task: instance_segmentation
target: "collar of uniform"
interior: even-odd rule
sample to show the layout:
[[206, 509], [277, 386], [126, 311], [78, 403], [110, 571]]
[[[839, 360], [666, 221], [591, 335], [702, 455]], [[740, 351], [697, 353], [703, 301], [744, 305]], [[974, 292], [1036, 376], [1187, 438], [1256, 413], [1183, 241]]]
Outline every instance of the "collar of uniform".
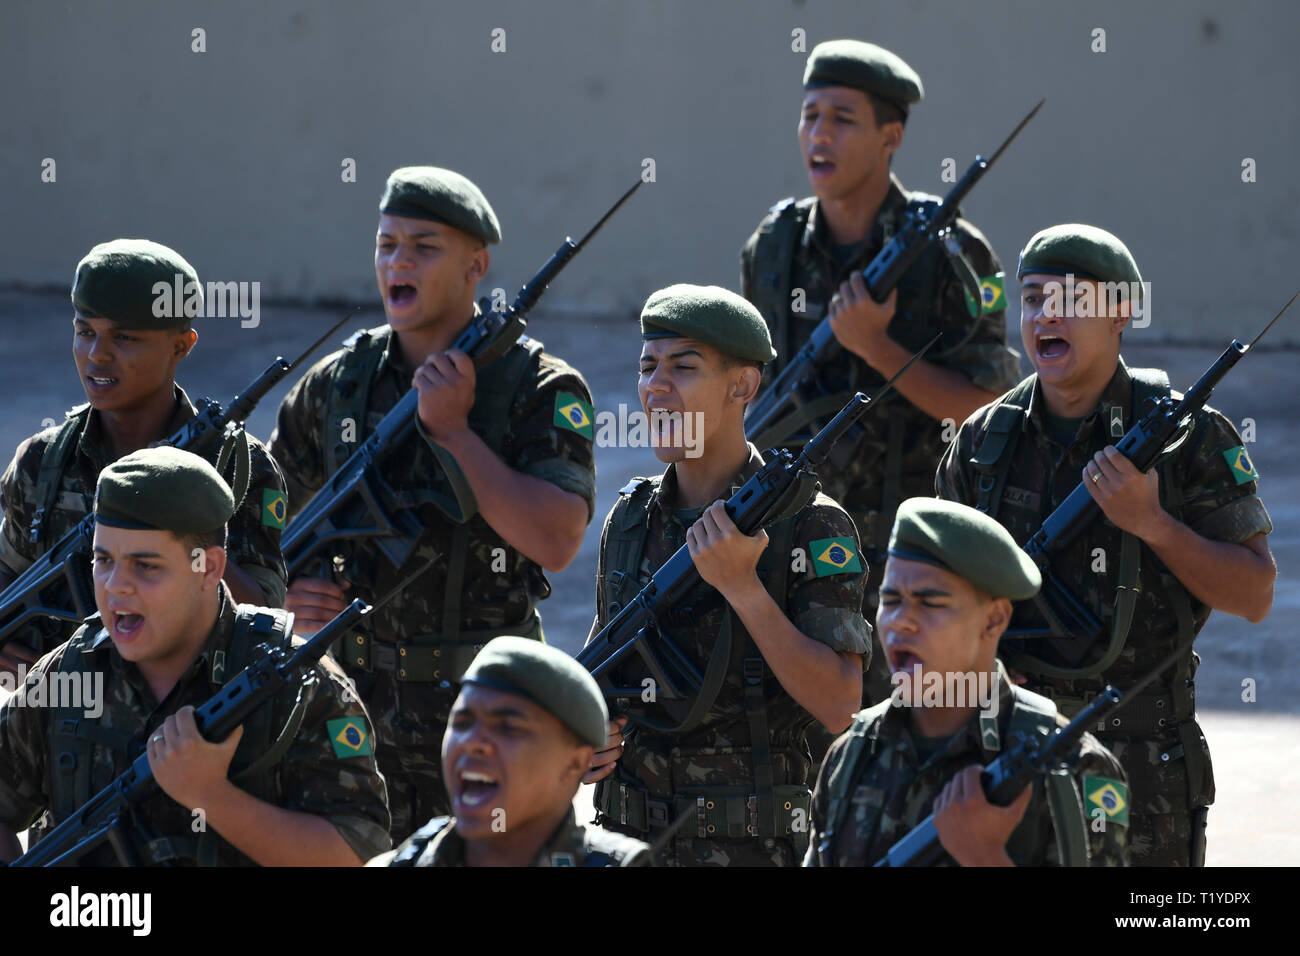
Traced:
[[[653, 493], [651, 506], [659, 509], [664, 521], [676, 520], [676, 511], [671, 504], [677, 494], [676, 464], [671, 462], [667, 468], [657, 488]], [[728, 498], [733, 494], [754, 474], [763, 466], [764, 460], [754, 444], [750, 441], [747, 445], [749, 452], [749, 457], [745, 464], [732, 479], [728, 492], [724, 497]]]
[[[380, 370], [390, 368], [406, 377], [406, 386], [410, 384], [409, 380], [415, 369], [409, 368], [402, 363], [400, 352], [395, 346], [397, 337], [390, 326], [384, 325], [387, 337], [378, 367]], [[471, 318], [467, 323], [465, 327], [482, 313], [476, 301]], [[464, 331], [463, 327], [457, 337]]]
[[[874, 249], [880, 247], [897, 232], [899, 219], [907, 203], [907, 194], [897, 176], [891, 170], [889, 187], [863, 249]], [[812, 246], [829, 257], [830, 240], [824, 218], [820, 212], [820, 201], [816, 200], [812, 205], [801, 241], [804, 247]]]
[[[978, 708], [968, 722], [952, 735], [946, 748], [938, 752], [948, 757], [959, 756], [968, 751], [979, 751], [983, 763], [987, 763], [999, 754], [1000, 750], [986, 749], [983, 743]], [[905, 742], [916, 759], [917, 753], [913, 739], [914, 735], [906, 713], [910, 708], [890, 706], [879, 722], [877, 736]], [[998, 700], [997, 718], [1000, 742], [1005, 739], [1012, 702], [1011, 684], [1001, 659], [995, 659]]]
[[579, 861], [575, 857], [573, 848], [583, 846], [583, 832], [577, 821], [575, 812], [571, 806], [535, 859], [533, 865], [554, 867], [561, 866], [576, 866]]
[[[1084, 426], [1090, 425], [1104, 409], [1114, 406], [1118, 406], [1124, 409], [1124, 420], [1128, 422], [1132, 396], [1132, 380], [1123, 358], [1119, 356], [1115, 371], [1102, 393], [1096, 406], [1084, 419]], [[1048, 434], [1045, 399], [1042, 394], [1041, 382], [1036, 377], [1027, 412], [1027, 420], [1039, 434]]]
[[[91, 409], [88, 415], [77, 445], [78, 453], [85, 456], [100, 470], [111, 462], [106, 449], [100, 415], [96, 410]], [[199, 413], [179, 384], [174, 383], [174, 410], [164, 428], [162, 438], [169, 437]]]

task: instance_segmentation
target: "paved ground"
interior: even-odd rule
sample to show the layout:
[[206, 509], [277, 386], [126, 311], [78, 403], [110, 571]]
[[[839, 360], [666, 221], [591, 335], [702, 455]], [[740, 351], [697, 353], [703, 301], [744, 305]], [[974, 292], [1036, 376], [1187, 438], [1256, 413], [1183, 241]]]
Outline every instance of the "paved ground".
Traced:
[[[1246, 359], [1216, 393], [1213, 403], [1239, 424], [1252, 417], [1257, 441], [1249, 449], [1262, 476], [1261, 491], [1277, 529], [1269, 539], [1281, 571], [1272, 614], [1260, 626], [1216, 613], [1196, 643], [1203, 660], [1198, 683], [1203, 726], [1214, 754], [1218, 798], [1210, 818], [1210, 863], [1221, 865], [1300, 864], [1300, 832], [1294, 814], [1300, 806], [1300, 653], [1292, 637], [1300, 630], [1300, 591], [1292, 572], [1300, 557], [1300, 450], [1291, 439], [1300, 408], [1300, 393], [1294, 388], [1295, 351], [1263, 351]], [[0, 326], [10, 349], [2, 386], [8, 399], [0, 416], [0, 449], [9, 449], [83, 398], [72, 366], [70, 312], [67, 297], [0, 293]], [[212, 319], [200, 332], [200, 345], [181, 367], [180, 379], [194, 399], [207, 395], [226, 402], [280, 354], [290, 358], [343, 315], [263, 306], [260, 326], [244, 330], [235, 319]], [[555, 353], [581, 366], [595, 393], [597, 408], [616, 412], [620, 401], [636, 408], [634, 363], [638, 347], [632, 315], [598, 319], [550, 316], [541, 311], [529, 327]], [[555, 592], [543, 607], [548, 640], [573, 652], [580, 646], [591, 620], [599, 523], [629, 476], [661, 470], [648, 449], [599, 448], [597, 454], [599, 489], [596, 521], [573, 565], [551, 579]], [[1176, 387], [1186, 387], [1222, 350], [1234, 334], [1249, 339], [1268, 316], [1251, 316], [1224, 322], [1223, 340], [1203, 348], [1144, 345], [1135, 333], [1124, 353], [1129, 364], [1167, 367]], [[251, 418], [251, 431], [265, 439], [272, 429], [275, 407], [292, 382], [288, 380], [272, 392]], [[349, 323], [349, 330], [383, 321], [378, 309]], [[1245, 679], [1255, 681], [1255, 702], [1241, 701]], [[589, 800], [586, 787], [577, 801]]]

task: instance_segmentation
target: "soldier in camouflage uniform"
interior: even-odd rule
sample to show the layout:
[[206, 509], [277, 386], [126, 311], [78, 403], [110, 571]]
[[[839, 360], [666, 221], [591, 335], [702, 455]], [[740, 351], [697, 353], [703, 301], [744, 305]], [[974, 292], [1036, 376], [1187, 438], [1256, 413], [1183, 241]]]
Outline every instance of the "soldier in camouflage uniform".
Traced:
[[[1126, 866], [1127, 786], [1119, 762], [1088, 733], [1081, 739], [1072, 769], [1039, 776], [1005, 808], [989, 803], [980, 784], [980, 773], [1017, 733], [1046, 734], [1068, 722], [1048, 700], [1013, 686], [995, 654], [1012, 612], [1011, 600], [1031, 597], [1040, 586], [1039, 571], [1002, 526], [964, 505], [914, 497], [899, 507], [881, 590], [877, 629], [893, 674], [894, 696], [858, 714], [851, 729], [833, 743], [819, 774], [813, 802], [811, 844], [805, 866], [864, 866], [874, 864], [931, 813], [944, 852], [934, 865]], [[942, 679], [943, 693], [934, 691], [936, 677]]]
[[[148, 241], [121, 239], [98, 245], [79, 263], [72, 291], [74, 311], [74, 357], [88, 403], [73, 410], [63, 424], [48, 428], [21, 443], [2, 479], [3, 516], [0, 520], [0, 587], [6, 587], [88, 514], [100, 469], [123, 455], [170, 436], [197, 415], [194, 407], [175, 379], [176, 365], [189, 354], [197, 339], [188, 316], [172, 310], [176, 318], [154, 315], [155, 281], [172, 288], [176, 275], [193, 284], [200, 311], [202, 294], [194, 268], [172, 249]], [[250, 473], [247, 492], [229, 527], [227, 581], [236, 600], [280, 607], [286, 593], [286, 573], [280, 550], [285, 492], [284, 477], [262, 444], [249, 436]], [[0, 670], [17, 670], [69, 637], [76, 626], [49, 619], [28, 623], [0, 651]]]
[[198, 732], [193, 712], [250, 663], [256, 643], [289, 644], [286, 612], [235, 603], [224, 580], [226, 522], [236, 509], [231, 491], [212, 466], [189, 452], [162, 446], [133, 453], [104, 468], [96, 490], [93, 580], [99, 614], [38, 663], [0, 712], [0, 857], [11, 859], [17, 848], [15, 833], [37, 823], [41, 833], [66, 819], [146, 752], [159, 789], [127, 822], [124, 860], [104, 843], [81, 859], [85, 865], [358, 865], [389, 846], [385, 787], [372, 754], [368, 718], [344, 673], [327, 656], [312, 668], [306, 685], [289, 684], [222, 742], [206, 741]]
[[[1019, 356], [1007, 347], [1001, 264], [983, 234], [960, 217], [952, 230], [961, 255], [933, 244], [903, 276], [897, 290], [881, 304], [870, 298], [860, 274], [899, 230], [911, 206], [935, 198], [907, 191], [889, 169], [893, 152], [900, 147], [909, 106], [922, 98], [921, 79], [901, 58], [875, 45], [839, 39], [816, 45], [807, 62], [798, 137], [815, 196], [776, 204], [748, 240], [741, 253], [741, 290], [768, 321], [779, 357], [772, 371], [776, 375], [807, 341], [817, 324], [829, 314], [840, 348], [820, 371], [820, 382], [830, 396], [820, 418], [822, 424], [858, 390], [872, 391], [938, 332], [944, 338], [898, 382], [895, 390], [843, 441], [822, 475], [823, 487], [852, 516], [861, 538], [868, 572], [864, 613], [871, 619], [893, 513], [901, 499], [931, 493], [933, 471], [953, 427], [1017, 381]], [[889, 694], [888, 668], [878, 653], [866, 674], [866, 702], [876, 702]], [[770, 443], [764, 436], [754, 436], [760, 448]]]
[[568, 654], [535, 641], [504, 635], [493, 640], [480, 652], [466, 673], [443, 742], [444, 768], [455, 816], [434, 818], [396, 849], [367, 864], [395, 866], [643, 866], [652, 863], [650, 848], [640, 840], [576, 822], [572, 801], [596, 749], [605, 745], [608, 710], [596, 681]]
[[[593, 799], [601, 826], [653, 839], [688, 806], [698, 811], [696, 818], [676, 835], [666, 856], [675, 865], [797, 865], [806, 839], [811, 764], [805, 732], [818, 721], [834, 732], [846, 727], [861, 698], [862, 655], [867, 652], [871, 629], [860, 613], [863, 571], [852, 521], [832, 500], [820, 494], [797, 512], [751, 537], [741, 534], [726, 513], [723, 501], [763, 465], [761, 455], [743, 436], [743, 409], [760, 385], [761, 364], [774, 357], [767, 330], [755, 308], [735, 294], [716, 287], [677, 285], [651, 295], [641, 315], [643, 342], [639, 391], [644, 412], [678, 416], [664, 424], [650, 421], [656, 456], [669, 463], [661, 479], [633, 479], [605, 522], [599, 561], [594, 636], [684, 542], [706, 585], [662, 630], [705, 674], [712, 659], [725, 667], [708, 709], [692, 726], [666, 727], [652, 700], [631, 730], [624, 714], [611, 723], [608, 747], [598, 754], [587, 782], [599, 782]], [[634, 662], [615, 667], [616, 686], [645, 686]], [[695, 458], [688, 454], [686, 425], [691, 414], [702, 422]]]
[[[382, 201], [374, 265], [389, 325], [364, 333], [311, 368], [282, 402], [270, 449], [285, 466], [292, 514], [299, 511], [411, 387], [419, 389], [418, 429], [375, 475], [394, 507], [410, 509], [421, 532], [403, 566], [394, 566], [373, 539], [348, 545], [343, 580], [317, 570], [292, 581], [287, 602], [304, 629], [318, 627], [341, 610], [352, 596], [382, 596], [431, 558], [432, 562], [399, 596], [376, 611], [367, 633], [350, 636], [338, 659], [355, 679], [378, 728], [380, 765], [388, 782], [394, 841], [403, 840], [423, 821], [449, 810], [438, 754], [457, 683], [479, 647], [502, 632], [542, 639], [537, 603], [551, 592], [542, 570], [559, 571], [575, 557], [592, 512], [595, 491], [592, 412], [588, 387], [579, 372], [525, 336], [496, 361], [477, 371], [463, 352], [447, 351], [475, 313], [474, 292], [490, 261], [486, 246], [501, 239], [496, 216], [478, 188], [458, 173], [431, 167], [408, 167], [393, 172]], [[469, 490], [468, 507], [449, 485], [448, 471], [460, 475]]]
[[[1193, 417], [1189, 435], [1144, 475], [1113, 447], [1142, 411], [1143, 401], [1169, 393], [1167, 376], [1159, 370], [1129, 369], [1120, 357], [1120, 335], [1141, 298], [1141, 277], [1130, 253], [1119, 239], [1096, 227], [1072, 224], [1048, 228], [1032, 237], [1021, 255], [1022, 339], [1037, 373], [966, 421], [939, 467], [935, 485], [939, 496], [971, 504], [993, 516], [1022, 544], [1081, 482], [1104, 512], [1052, 559], [1051, 574], [1101, 622], [1096, 638], [1079, 661], [1064, 656], [1054, 642], [1033, 638], [1004, 642], [1006, 665], [1024, 675], [1030, 688], [1051, 697], [1071, 716], [1111, 682], [1123, 690], [1200, 631], [1213, 607], [1259, 622], [1268, 612], [1276, 570], [1265, 538], [1273, 526], [1256, 492], [1257, 476], [1235, 428], [1225, 416], [1207, 406]], [[1123, 762], [1133, 793], [1130, 852], [1135, 865], [1203, 864], [1205, 818], [1215, 790], [1208, 748], [1195, 719], [1194, 676], [1200, 659], [1188, 649], [1176, 666], [1096, 734]], [[1043, 618], [1033, 608], [1021, 607], [1012, 630], [1043, 627]], [[1107, 284], [1124, 290], [1116, 302], [1107, 302]]]

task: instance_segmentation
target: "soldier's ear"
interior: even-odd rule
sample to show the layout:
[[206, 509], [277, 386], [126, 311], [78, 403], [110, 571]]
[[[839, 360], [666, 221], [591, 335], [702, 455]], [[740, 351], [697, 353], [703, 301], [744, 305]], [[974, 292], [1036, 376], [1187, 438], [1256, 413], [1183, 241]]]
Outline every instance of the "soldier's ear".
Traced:
[[757, 366], [745, 364], [736, 366], [734, 370], [737, 374], [733, 382], [731, 395], [734, 400], [738, 401], [743, 405], [753, 400], [761, 384], [762, 374]]
[[982, 640], [991, 641], [995, 648], [998, 641], [1009, 625], [1012, 612], [1012, 602], [1003, 596], [989, 600], [984, 630], [981, 636]]
[[485, 244], [478, 243], [476, 248], [472, 248], [470, 260], [466, 273], [466, 278], [470, 285], [476, 285], [486, 274], [490, 265], [490, 252]]
[[179, 361], [187, 357], [192, 350], [197, 341], [198, 334], [195, 330], [191, 328], [178, 333], [174, 342], [173, 353], [177, 361]]

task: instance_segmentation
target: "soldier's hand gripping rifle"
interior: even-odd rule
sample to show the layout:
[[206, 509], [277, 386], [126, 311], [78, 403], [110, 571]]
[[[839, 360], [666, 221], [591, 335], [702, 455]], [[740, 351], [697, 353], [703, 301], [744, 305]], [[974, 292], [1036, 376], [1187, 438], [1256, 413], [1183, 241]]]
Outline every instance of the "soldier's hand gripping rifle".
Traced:
[[[1019, 654], [1019, 659], [1060, 672], [1061, 668], [1031, 656], [1023, 639], [1050, 638], [1049, 643], [1066, 663], [1076, 667], [1095, 644], [1105, 638], [1101, 620], [1057, 579], [1050, 568], [1053, 556], [1071, 543], [1101, 512], [1082, 479], [1068, 497], [1045, 519], [1041, 527], [1023, 547], [1039, 568], [1044, 583], [1033, 603], [1047, 623], [1042, 627], [1014, 627], [1004, 634], [1009, 653]], [[1170, 446], [1180, 441], [1190, 427], [1192, 417], [1206, 405], [1214, 389], [1242, 357], [1259, 342], [1296, 300], [1298, 292], [1248, 345], [1235, 338], [1215, 362], [1178, 401], [1168, 396], [1157, 399], [1115, 446], [1140, 472], [1148, 472]], [[1106, 654], [1119, 651], [1114, 646]]]
[[[77, 624], [96, 611], [89, 570], [94, 528], [94, 514], [85, 517], [0, 593], [0, 648], [22, 627], [35, 619], [54, 619]], [[356, 309], [318, 339], [292, 363], [280, 356], [227, 406], [204, 397], [196, 403], [197, 415], [160, 444], [169, 445], [206, 457], [220, 444], [228, 452], [240, 438], [244, 423], [258, 402], [356, 314]], [[41, 523], [48, 518], [39, 507], [33, 519], [32, 542], [38, 541]], [[236, 469], [245, 473], [234, 478], [247, 484], [246, 463], [236, 456]], [[218, 459], [218, 470], [223, 472], [227, 461]]]
[[[332, 643], [413, 581], [428, 565], [424, 563], [371, 607], [358, 598], [308, 640], [295, 648], [289, 645], [273, 647], [263, 642], [255, 650], [255, 660], [195, 711], [195, 721], [200, 734], [211, 743], [223, 741], [261, 707], [266, 705], [287, 686], [304, 680]], [[46, 835], [25, 854], [9, 865], [18, 867], [70, 865], [103, 843], [110, 844], [123, 866], [140, 866], [127, 835], [131, 827], [148, 825], [134, 819], [134, 809], [160, 791], [145, 752], [134, 760], [132, 766]], [[292, 632], [292, 614], [287, 625]]]
[[[1008, 806], [1038, 775], [1062, 768], [1071, 768], [1076, 761], [1079, 743], [1083, 735], [1109, 718], [1176, 662], [1179, 656], [1188, 652], [1191, 646], [1190, 641], [1179, 648], [1133, 687], [1122, 693], [1111, 684], [1063, 728], [1044, 738], [1016, 734], [1001, 755], [986, 767], [979, 778], [988, 801], [997, 806]], [[876, 863], [877, 867], [925, 866], [935, 862], [944, 852], [931, 814], [890, 848], [884, 857]], [[820, 837], [818, 849], [823, 866], [832, 865], [829, 856], [835, 832], [829, 829]]]
[[[395, 568], [402, 566], [414, 551], [423, 528], [413, 510], [396, 507], [376, 470], [415, 430], [419, 393], [413, 386], [379, 423], [375, 429], [289, 523], [281, 542], [290, 580], [302, 575], [314, 558], [321, 566], [320, 576], [330, 578], [337, 546], [351, 541], [370, 540]], [[526, 316], [557, 275], [642, 184], [639, 178], [577, 244], [568, 236], [540, 271], [522, 288], [506, 312], [493, 312], [488, 298], [480, 299], [480, 312], [451, 346], [463, 351], [479, 370], [498, 359], [516, 343], [526, 328]], [[442, 458], [445, 473], [465, 519], [463, 500], [472, 498], [463, 476], [450, 460]]]
[[[834, 398], [818, 380], [823, 364], [839, 346], [827, 316], [817, 325], [808, 341], [748, 408], [745, 423], [747, 438], [760, 447], [801, 445], [803, 423], [820, 420], [832, 410], [825, 407]], [[876, 302], [884, 302], [905, 273], [933, 242], [943, 242], [953, 256], [960, 255], [960, 245], [952, 229], [960, 204], [1046, 101], [1041, 99], [989, 159], [978, 155], [968, 170], [941, 201], [926, 203], [907, 215], [901, 229], [861, 273], [869, 293]], [[967, 285], [974, 283], [978, 293], [978, 276], [962, 276]]]
[[[625, 703], [644, 698], [646, 686], [616, 686], [613, 671], [626, 660], [638, 658], [654, 687], [653, 701], [645, 711], [626, 711], [632, 722], [661, 731], [679, 732], [694, 725], [712, 707], [730, 656], [728, 647], [714, 647], [705, 674], [659, 628], [703, 581], [685, 544], [659, 568], [632, 601], [620, 609], [609, 608], [614, 615], [605, 626], [575, 657], [593, 675], [606, 697]], [[811, 499], [819, 487], [816, 471], [836, 441], [940, 338], [936, 336], [870, 397], [860, 392], [794, 458], [788, 450], [767, 449], [765, 465], [726, 501], [727, 514], [743, 534], [750, 535], [776, 520], [795, 513]]]

